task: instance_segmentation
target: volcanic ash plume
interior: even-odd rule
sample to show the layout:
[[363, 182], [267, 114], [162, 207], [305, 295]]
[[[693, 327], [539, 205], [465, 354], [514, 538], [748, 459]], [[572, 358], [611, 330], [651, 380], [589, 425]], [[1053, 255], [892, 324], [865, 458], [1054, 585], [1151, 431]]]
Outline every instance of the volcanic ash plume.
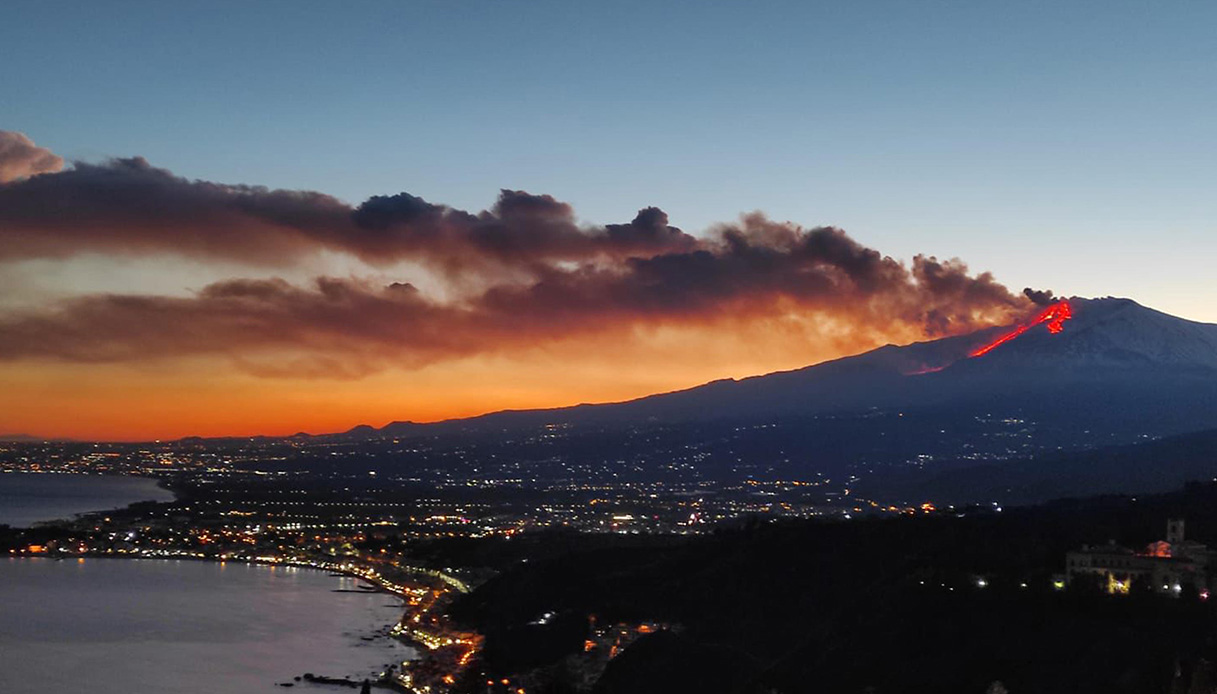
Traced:
[[42, 258], [156, 256], [159, 262], [230, 263], [282, 273], [336, 253], [366, 267], [363, 276], [319, 277], [307, 282], [264, 276], [218, 280], [184, 297], [141, 292], [83, 293], [38, 307], [0, 312], [0, 359], [56, 359], [80, 362], [131, 362], [196, 355], [222, 355], [243, 366], [290, 353], [290, 363], [349, 364], [343, 373], [364, 374], [390, 365], [407, 368], [479, 354], [526, 350], [585, 335], [640, 338], [666, 328], [703, 332], [708, 342], [724, 330], [784, 344], [787, 355], [854, 352], [881, 344], [957, 334], [1025, 318], [1036, 303], [1051, 302], [1051, 292], [1012, 293], [987, 273], [972, 274], [962, 261], [917, 256], [907, 265], [857, 242], [841, 229], [776, 222], [757, 212], [694, 236], [671, 224], [665, 211], [645, 206], [629, 223], [582, 225], [570, 205], [546, 195], [504, 189], [490, 209], [470, 213], [404, 193], [374, 197], [355, 207], [322, 193], [188, 180], [135, 157], [61, 168], [62, 160], [18, 133], [0, 133], [0, 263]]
[[0, 130], [0, 184], [12, 182], [39, 174], [60, 171], [63, 165], [63, 159], [49, 150], [35, 145], [33, 141], [21, 133]]

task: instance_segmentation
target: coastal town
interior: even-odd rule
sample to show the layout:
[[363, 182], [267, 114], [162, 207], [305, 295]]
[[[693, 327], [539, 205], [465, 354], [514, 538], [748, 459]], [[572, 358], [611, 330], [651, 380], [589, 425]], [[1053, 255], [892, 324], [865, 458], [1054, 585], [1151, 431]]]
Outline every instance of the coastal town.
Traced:
[[[244, 563], [310, 569], [358, 579], [362, 590], [382, 591], [400, 597], [404, 609], [400, 620], [388, 633], [416, 647], [421, 657], [387, 669], [376, 684], [394, 686], [409, 692], [441, 693], [463, 676], [480, 649], [481, 639], [477, 634], [457, 629], [443, 613], [454, 594], [469, 592], [466, 580], [441, 570], [413, 566], [390, 554], [362, 554], [352, 546], [367, 539], [361, 532], [314, 534], [307, 539], [298, 528], [281, 535], [279, 527], [249, 528], [240, 531], [192, 528], [178, 537], [164, 530], [174, 521], [144, 522], [133, 529], [124, 514], [115, 513], [56, 526], [43, 526], [40, 530], [57, 538], [8, 550], [10, 555], [61, 559], [112, 558], [189, 560]], [[318, 677], [308, 673], [308, 680], [339, 682], [338, 678]]]
[[[1005, 417], [978, 417], [958, 439], [930, 444], [914, 455], [860, 450], [824, 469], [808, 470], [804, 459], [824, 452], [804, 450], [803, 429], [841, 425], [902, 427], [912, 417], [898, 411], [793, 424], [777, 423], [690, 432], [681, 427], [641, 425], [615, 436], [599, 430], [558, 425], [537, 426], [500, 441], [477, 435], [337, 435], [125, 443], [0, 441], [0, 472], [133, 475], [162, 480], [186, 501], [179, 509], [184, 513], [239, 512], [277, 524], [315, 525], [320, 517], [340, 526], [342, 521], [395, 523], [410, 539], [508, 536], [527, 531], [563, 529], [594, 533], [696, 534], [746, 518], [829, 518], [868, 514], [918, 514], [926, 503], [945, 508], [937, 499], [866, 489], [887, 474], [925, 469], [949, 451], [973, 462], [1010, 460], [1040, 451], [1043, 430], [1056, 424]], [[1000, 507], [1002, 498], [985, 501]]]
[[[621, 654], [642, 637], [683, 638], [686, 627], [660, 604], [602, 610], [594, 605], [545, 608], [545, 595], [565, 591], [562, 582], [589, 579], [548, 575], [572, 552], [683, 553], [763, 532], [798, 532], [839, 533], [856, 524], [861, 533], [878, 521], [924, 520], [937, 536], [1008, 515], [998, 503], [957, 508], [932, 502], [885, 504], [823, 493], [830, 481], [744, 478], [713, 495], [659, 482], [601, 480], [572, 490], [542, 476], [490, 484], [489, 477], [418, 481], [441, 472], [414, 469], [410, 476], [381, 470], [321, 469], [274, 459], [283, 442], [245, 443], [238, 447], [184, 445], [74, 448], [72, 444], [7, 445], [0, 453], [0, 473], [57, 477], [100, 473], [153, 478], [174, 495], [173, 501], [148, 501], [17, 529], [0, 528], [0, 550], [11, 556], [59, 560], [144, 559], [239, 563], [320, 571], [354, 580], [352, 590], [389, 593], [400, 600], [399, 618], [373, 637], [395, 639], [411, 647], [413, 655], [366, 679], [346, 673], [300, 673], [274, 684], [392, 689], [413, 694], [592, 692]], [[922, 564], [896, 577], [886, 590], [915, 596], [1003, 594], [1054, 595], [1102, 593], [1114, 600], [1144, 587], [1165, 597], [1207, 601], [1214, 554], [1184, 532], [1184, 519], [1171, 518], [1163, 541], [1142, 534], [1144, 549], [1126, 549], [1126, 544], [1074, 544], [1043, 560], [995, 570], [995, 559], [927, 555]], [[484, 630], [501, 618], [469, 618], [488, 600], [538, 604], [495, 635]], [[545, 584], [518, 583], [502, 596], [499, 577], [525, 575], [535, 563]], [[549, 653], [541, 663], [502, 653], [517, 638], [523, 650]], [[667, 570], [651, 571], [648, 559], [646, 574], [626, 574], [622, 586], [663, 579]], [[531, 632], [561, 634], [560, 648], [529, 640]], [[585, 575], [594, 581], [618, 571], [614, 561]], [[1087, 539], [1084, 523], [1072, 535]]]
[[[497, 677], [485, 680], [479, 657], [484, 641], [483, 635], [458, 625], [446, 614], [451, 602], [495, 574], [493, 569], [442, 565], [417, 559], [413, 546], [453, 539], [512, 538], [533, 527], [528, 519], [478, 513], [483, 505], [436, 499], [395, 500], [400, 496], [371, 488], [359, 495], [320, 499], [300, 476], [265, 475], [224, 466], [181, 469], [174, 460], [172, 474], [155, 469], [160, 480], [180, 493], [177, 501], [165, 503], [143, 502], [124, 508], [45, 523], [4, 534], [8, 556], [84, 560], [91, 558], [179, 560], [240, 563], [309, 569], [357, 579], [360, 590], [388, 592], [402, 601], [401, 617], [385, 634], [415, 648], [417, 657], [388, 667], [369, 686], [388, 687], [416, 694], [442, 694], [449, 691], [470, 691], [472, 681], [477, 691], [522, 693], [529, 691], [530, 679]], [[591, 686], [607, 662], [638, 636], [661, 628], [655, 624], [608, 624], [589, 629], [586, 644], [576, 663], [580, 680]], [[90, 455], [66, 465], [41, 463], [6, 472], [79, 475], [97, 465], [104, 473], [153, 473], [149, 468], [131, 469], [112, 455]], [[360, 685], [358, 680], [305, 673], [295, 680], [346, 687]], [[630, 516], [609, 512], [608, 532], [625, 532]]]
[[[688, 479], [621, 477], [615, 463], [583, 463], [576, 471], [541, 474], [488, 463], [480, 472], [456, 468], [475, 451], [432, 449], [408, 474], [374, 467], [353, 473], [390, 449], [424, 449], [426, 441], [287, 440], [132, 444], [0, 443], [0, 472], [49, 475], [133, 475], [155, 479], [177, 495], [173, 502], [135, 504], [128, 508], [51, 523], [27, 531], [9, 555], [66, 558], [109, 557], [237, 562], [308, 568], [357, 578], [366, 586], [399, 596], [404, 613], [388, 634], [415, 647], [419, 658], [386, 668], [376, 684], [427, 694], [484, 687], [488, 691], [529, 691], [530, 678], [497, 676], [484, 680], [479, 656], [484, 636], [454, 623], [447, 611], [453, 601], [504, 568], [481, 558], [450, 557], [445, 543], [499, 541], [521, 548], [513, 561], [527, 561], [529, 543], [548, 532], [661, 538], [695, 536], [750, 519], [925, 514], [934, 504], [887, 506], [849, 494], [850, 475], [837, 482], [822, 475], [806, 479], [786, 477], [777, 469], [742, 468], [724, 473], [732, 482], [692, 474]], [[572, 677], [590, 687], [607, 664], [637, 635], [659, 628], [647, 621], [598, 624], [588, 615], [586, 646], [567, 665]], [[560, 441], [566, 431], [541, 429], [537, 441]], [[696, 463], [711, 453], [692, 451]]]
[[[387, 687], [417, 694], [443, 694], [484, 675], [477, 668], [484, 637], [453, 622], [446, 612], [453, 599], [488, 577], [488, 573], [447, 567], [439, 568], [413, 563], [406, 554], [388, 548], [398, 536], [390, 523], [316, 523], [307, 528], [299, 524], [250, 523], [246, 513], [228, 511], [211, 523], [146, 504], [124, 510], [88, 515], [70, 521], [44, 524], [27, 532], [27, 536], [51, 538], [7, 550], [10, 556], [60, 559], [115, 558], [239, 562], [271, 566], [310, 569], [359, 580], [358, 589], [390, 593], [402, 600], [402, 617], [386, 633], [416, 648], [418, 657], [388, 667], [378, 679], [365, 685]], [[593, 617], [584, 649], [574, 661], [581, 681], [590, 687], [606, 664], [639, 636], [672, 626], [654, 623], [596, 625]], [[485, 692], [527, 693], [529, 679], [498, 678], [485, 681]], [[357, 686], [358, 680], [307, 674], [302, 677], [312, 683]]]
[[[374, 674], [306, 671], [268, 684], [290, 687], [383, 688], [411, 694], [590, 693], [636, 666], [638, 649], [676, 648], [699, 639], [741, 639], [736, 648], [776, 653], [791, 637], [746, 625], [749, 604], [768, 604], [765, 615], [798, 598], [791, 590], [845, 572], [852, 580], [831, 585], [853, 611], [875, 601], [908, 599], [908, 605], [935, 604], [952, 620], [965, 620], [973, 601], [1016, 604], [1047, 619], [1063, 619], [1092, 596], [1147, 609], [1142, 592], [1178, 605], [1149, 610], [1175, 611], [1206, 603], [1215, 571], [1208, 545], [1193, 539], [1211, 536], [1211, 488], [1198, 486], [1194, 502], [1162, 499], [1160, 509], [1183, 509], [1199, 523], [1186, 534], [1184, 515], [1167, 515], [1141, 500], [1127, 498], [1128, 510], [1167, 524], [1165, 540], [1146, 530], [1102, 545], [1090, 515], [1064, 516], [1051, 537], [1037, 537], [1035, 516], [1059, 511], [1005, 510], [993, 505], [956, 509], [927, 502], [914, 506], [850, 505], [813, 517], [756, 514], [709, 520], [698, 520], [696, 501], [680, 494], [650, 500], [675, 520], [662, 530], [630, 523], [639, 506], [600, 502], [611, 495], [599, 488], [567, 525], [546, 525], [516, 510], [552, 504], [551, 499], [535, 498], [526, 503], [403, 491], [402, 483], [379, 473], [339, 476], [251, 469], [217, 462], [207, 468], [166, 471], [156, 476], [176, 497], [19, 528], [0, 527], [0, 551], [14, 558], [53, 560], [169, 560], [248, 564], [324, 572], [351, 580], [343, 590], [392, 594], [400, 601], [396, 619], [368, 638], [398, 639], [412, 654]], [[758, 585], [738, 589], [747, 601], [720, 603], [712, 598], [718, 583], [756, 574]], [[722, 633], [723, 622], [702, 616], [735, 610], [745, 626]], [[878, 556], [899, 557], [905, 568], [894, 573], [872, 563]], [[921, 550], [910, 555], [900, 538], [909, 531]], [[45, 470], [38, 477], [78, 476], [81, 470]], [[643, 671], [633, 676], [662, 681], [663, 672]], [[105, 470], [148, 476], [148, 469]], [[748, 559], [722, 561], [741, 551]], [[691, 571], [681, 581], [665, 577]]]

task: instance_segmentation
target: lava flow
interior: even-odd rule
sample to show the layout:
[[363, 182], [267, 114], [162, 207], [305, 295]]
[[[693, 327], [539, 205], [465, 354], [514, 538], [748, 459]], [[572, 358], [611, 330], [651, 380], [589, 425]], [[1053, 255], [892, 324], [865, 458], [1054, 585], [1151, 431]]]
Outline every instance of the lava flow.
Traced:
[[1031, 322], [1021, 326], [986, 345], [971, 352], [969, 357], [978, 357], [986, 354], [1001, 345], [1021, 335], [1033, 327], [1040, 324], [1046, 324], [1048, 331], [1053, 334], [1061, 333], [1064, 321], [1072, 319], [1072, 310], [1068, 301], [1060, 301], [1044, 310]]

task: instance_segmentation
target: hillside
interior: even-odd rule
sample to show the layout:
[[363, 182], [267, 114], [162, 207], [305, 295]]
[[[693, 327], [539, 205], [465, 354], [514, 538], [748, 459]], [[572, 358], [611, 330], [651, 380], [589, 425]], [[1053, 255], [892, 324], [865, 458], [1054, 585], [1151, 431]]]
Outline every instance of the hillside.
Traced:
[[1010, 329], [993, 328], [966, 335], [901, 346], [888, 345], [869, 352], [795, 370], [736, 380], [720, 380], [682, 391], [655, 395], [626, 402], [540, 410], [510, 411], [428, 425], [398, 422], [375, 431], [362, 426], [348, 433], [355, 436], [398, 435], [427, 432], [509, 429], [555, 423], [610, 425], [728, 420], [761, 421], [892, 408], [957, 410], [961, 416], [984, 414], [995, 408], [1022, 412], [1030, 418], [1076, 417], [1083, 425], [1109, 429], [1135, 426], [1155, 436], [1217, 427], [1217, 325], [1193, 322], [1146, 308], [1129, 299], [1070, 299], [1074, 315], [1057, 335], [1038, 327], [980, 357], [969, 358], [968, 354]]

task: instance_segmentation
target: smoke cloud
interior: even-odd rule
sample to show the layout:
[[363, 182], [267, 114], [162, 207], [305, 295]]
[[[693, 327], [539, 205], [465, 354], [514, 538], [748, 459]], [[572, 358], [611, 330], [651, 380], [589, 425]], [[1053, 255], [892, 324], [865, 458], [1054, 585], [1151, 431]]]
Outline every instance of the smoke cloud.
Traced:
[[64, 163], [63, 159], [47, 149], [37, 146], [23, 133], [0, 130], [0, 184], [9, 183], [40, 174], [59, 171]]
[[[0, 261], [90, 253], [174, 255], [285, 267], [321, 251], [346, 253], [383, 269], [401, 261], [415, 261], [454, 286], [477, 277], [478, 287], [443, 299], [420, 292], [407, 276], [395, 281], [323, 277], [301, 286], [281, 279], [234, 279], [210, 284], [188, 297], [168, 297], [134, 293], [79, 296], [38, 308], [0, 313], [0, 360], [45, 359], [90, 363], [206, 355], [226, 356], [243, 369], [268, 376], [325, 374], [356, 377], [392, 366], [411, 368], [459, 357], [528, 347], [567, 337], [668, 325], [709, 325], [729, 315], [745, 320], [822, 322], [869, 335], [944, 336], [1017, 320], [1051, 292], [1012, 293], [987, 273], [972, 274], [962, 261], [919, 256], [906, 265], [861, 244], [835, 227], [806, 228], [753, 213], [696, 238], [671, 225], [663, 210], [646, 206], [628, 224], [580, 225], [571, 206], [546, 195], [504, 189], [491, 209], [473, 213], [435, 204], [406, 193], [372, 197], [355, 207], [321, 193], [186, 180], [136, 157], [95, 164], [79, 163], [57, 174], [8, 178], [0, 187]], [[22, 136], [6, 132], [9, 141], [31, 143]]]
[[[115, 254], [169, 254], [273, 266], [287, 266], [304, 255], [327, 250], [351, 254], [372, 265], [386, 265], [407, 259], [427, 263], [449, 272], [487, 272], [496, 269], [517, 269], [539, 263], [614, 259], [690, 249], [697, 245], [696, 239], [667, 224], [667, 215], [655, 208], [644, 209], [632, 222], [602, 227], [578, 225], [571, 207], [548, 196], [504, 189], [492, 209], [475, 214], [428, 202], [409, 193], [372, 197], [356, 208], [323, 193], [186, 180], [137, 157], [110, 160], [101, 164], [75, 163], [73, 167], [55, 175], [26, 178], [11, 175], [0, 188], [0, 258], [63, 257], [87, 251]], [[29, 154], [11, 159], [13, 172], [27, 172], [33, 159]], [[19, 134], [3, 133], [30, 143]]]
[[615, 267], [546, 268], [534, 283], [497, 285], [476, 296], [455, 303], [428, 298], [407, 282], [381, 285], [358, 279], [322, 278], [303, 288], [279, 279], [238, 279], [212, 284], [187, 298], [134, 295], [97, 295], [74, 298], [49, 309], [0, 316], [0, 359], [49, 358], [80, 362], [116, 362], [205, 354], [245, 357], [290, 353], [301, 368], [339, 358], [347, 366], [334, 374], [375, 370], [390, 365], [412, 367], [473, 354], [509, 350], [575, 335], [650, 325], [710, 323], [725, 315], [768, 320], [793, 313], [846, 323], [860, 330], [938, 336], [959, 333], [1014, 319], [1028, 306], [985, 273], [973, 276], [962, 263], [918, 256], [910, 269], [861, 245], [833, 227], [803, 230], [753, 216], [742, 224], [724, 229], [719, 246], [628, 261]]
[[1037, 306], [1046, 306], [1050, 305], [1056, 301], [1053, 291], [1049, 290], [1038, 290], [1030, 288], [1024, 288], [1023, 294]]

